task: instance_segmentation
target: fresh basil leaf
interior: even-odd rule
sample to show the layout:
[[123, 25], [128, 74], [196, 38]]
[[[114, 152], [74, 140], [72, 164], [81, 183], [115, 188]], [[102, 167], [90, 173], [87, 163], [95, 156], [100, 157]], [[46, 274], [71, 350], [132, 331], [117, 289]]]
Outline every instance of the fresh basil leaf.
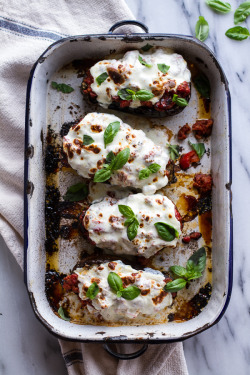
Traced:
[[164, 74], [166, 74], [170, 68], [170, 66], [168, 66], [165, 64], [157, 64], [158, 69]]
[[146, 90], [140, 90], [135, 93], [136, 98], [141, 101], [147, 101], [153, 98], [154, 96], [155, 95], [151, 92]]
[[187, 277], [188, 273], [187, 269], [181, 266], [177, 266], [179, 265], [175, 266], [171, 266], [170, 268], [171, 272], [175, 274], [176, 276], [181, 277]]
[[240, 41], [247, 39], [250, 35], [249, 31], [247, 28], [239, 26], [234, 26], [236, 27], [231, 28], [226, 31], [225, 35], [231, 39], [237, 40]]
[[158, 222], [154, 224], [157, 230], [159, 237], [163, 239], [165, 241], [170, 242], [174, 240], [175, 238], [179, 238], [179, 234], [177, 230], [173, 227], [166, 223], [162, 222]]
[[246, 19], [250, 14], [250, 2], [248, 1], [246, 2], [244, 2], [241, 4], [239, 6], [236, 10], [234, 14], [234, 23], [237, 24], [246, 20]]
[[142, 50], [145, 52], [149, 51], [153, 46], [149, 44], [144, 45], [146, 46], [141, 47], [141, 51]]
[[195, 272], [203, 272], [205, 268], [206, 264], [206, 251], [204, 247], [202, 247], [194, 253], [188, 260], [187, 265], [187, 269], [188, 267], [188, 265], [192, 264], [192, 267]]
[[200, 16], [199, 19], [196, 24], [195, 29], [195, 34], [196, 38], [203, 42], [207, 39], [209, 32], [209, 27], [208, 23], [203, 16]]
[[129, 240], [132, 241], [136, 236], [138, 231], [139, 223], [136, 217], [135, 217], [133, 221], [127, 228], [127, 235]]
[[119, 299], [122, 295], [122, 291], [117, 291], [116, 294]]
[[108, 283], [111, 289], [115, 292], [123, 291], [123, 285], [122, 280], [118, 274], [114, 272], [110, 272], [108, 276]]
[[70, 318], [66, 316], [64, 311], [62, 307], [60, 306], [58, 310], [58, 313], [61, 318], [66, 321], [70, 321]]
[[86, 297], [87, 297], [92, 300], [96, 297], [99, 292], [99, 287], [97, 283], [95, 282], [93, 282], [89, 287], [86, 293]]
[[119, 93], [117, 93], [119, 97], [123, 100], [132, 100], [132, 96], [136, 93], [132, 90], [128, 89], [122, 89], [117, 92]]
[[167, 292], [169, 292], [173, 293], [178, 291], [182, 289], [186, 286], [187, 281], [181, 278], [180, 278], [173, 281], [169, 282], [164, 286], [164, 290]]
[[188, 281], [196, 279], [201, 277], [202, 275], [202, 273], [200, 272], [193, 271], [192, 273], [187, 275], [186, 277]]
[[93, 143], [94, 141], [94, 140], [91, 136], [85, 135], [83, 137], [83, 145], [89, 145]]
[[139, 180], [146, 179], [150, 176], [151, 173], [149, 169], [147, 168], [140, 170], [139, 173]]
[[205, 75], [201, 74], [194, 78], [194, 83], [195, 87], [199, 93], [200, 93], [202, 97], [206, 99], [210, 99], [210, 90], [211, 92], [210, 84], [208, 79]]
[[108, 180], [111, 176], [111, 172], [110, 168], [106, 168], [108, 167], [100, 169], [96, 172], [94, 178], [94, 182], [104, 182]]
[[141, 64], [149, 68], [150, 68], [153, 66], [149, 64], [139, 55], [138, 59]]
[[132, 223], [134, 223], [132, 222], [136, 219], [133, 217], [126, 219], [124, 223], [124, 226], [128, 226]]
[[174, 161], [177, 159], [178, 159], [179, 155], [179, 147], [180, 149], [179, 145], [169, 145], [171, 144], [167, 145], [167, 146], [169, 150], [170, 155], [170, 159]]
[[212, 9], [220, 13], [226, 14], [227, 13], [231, 11], [231, 5], [229, 3], [218, 0], [206, 0], [207, 5]]
[[182, 107], [184, 107], [188, 105], [188, 103], [186, 99], [178, 97], [178, 95], [176, 94], [174, 94], [172, 100], [175, 103], [179, 106]]
[[108, 77], [108, 73], [105, 72], [103, 73], [96, 78], [96, 81], [98, 85], [101, 85]]
[[141, 290], [136, 286], [128, 286], [127, 288], [123, 289], [122, 293], [122, 297], [127, 300], [132, 300], [139, 296], [141, 294]]
[[196, 152], [198, 156], [200, 160], [204, 154], [206, 150], [205, 151], [205, 147], [204, 143], [200, 143], [192, 144], [189, 140], [189, 144], [194, 151], [196, 151]]
[[130, 150], [127, 146], [126, 148], [119, 152], [115, 157], [110, 165], [111, 170], [113, 171], [121, 169], [127, 162], [129, 158], [130, 154]]
[[127, 218], [134, 218], [135, 216], [134, 212], [133, 211], [129, 206], [125, 205], [118, 205], [119, 212], [124, 216]]
[[52, 88], [58, 90], [56, 91], [61, 91], [63, 93], [72, 93], [70, 92], [74, 91], [74, 87], [73, 89], [72, 87], [68, 85], [63, 83], [59, 84], [55, 82], [52, 82], [51, 84]]
[[161, 166], [160, 165], [156, 163], [153, 163], [149, 165], [148, 168], [149, 169], [151, 173], [156, 173], [160, 170]]
[[106, 159], [106, 163], [109, 164], [115, 159], [115, 155], [114, 155], [113, 151], [111, 151], [107, 154]]
[[77, 184], [70, 186], [67, 191], [63, 198], [64, 198], [65, 201], [76, 202], [76, 201], [80, 201], [86, 198], [88, 194], [88, 188], [86, 184], [82, 183], [77, 183]]
[[114, 138], [118, 132], [120, 128], [120, 123], [119, 121], [115, 121], [115, 122], [110, 123], [105, 130], [104, 135], [104, 141], [105, 147], [106, 149], [107, 144], [111, 143], [114, 139]]

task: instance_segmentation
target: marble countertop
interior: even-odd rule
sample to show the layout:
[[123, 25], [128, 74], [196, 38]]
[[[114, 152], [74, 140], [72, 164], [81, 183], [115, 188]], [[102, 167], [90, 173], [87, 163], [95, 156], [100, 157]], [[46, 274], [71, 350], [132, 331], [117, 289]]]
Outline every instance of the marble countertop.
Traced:
[[[190, 375], [218, 375], [249, 374], [250, 362], [250, 293], [247, 288], [247, 284], [250, 279], [250, 253], [248, 247], [250, 200], [249, 196], [250, 184], [250, 125], [249, 98], [250, 73], [249, 62], [250, 40], [239, 42], [228, 39], [225, 35], [225, 31], [233, 25], [233, 12], [226, 15], [220, 15], [215, 13], [206, 6], [205, 1], [186, 0], [125, 0], [137, 19], [146, 24], [150, 32], [194, 35], [195, 24], [199, 16], [203, 15], [209, 23], [210, 33], [206, 43], [216, 55], [228, 78], [232, 99], [233, 186], [234, 246], [234, 285], [230, 304], [225, 314], [219, 323], [210, 329], [184, 342], [184, 350]], [[31, 308], [23, 281], [23, 274], [1, 238], [0, 240], [0, 269], [1, 291], [0, 325], [1, 329], [0, 342], [0, 374], [37, 375], [58, 374], [63, 375], [67, 373], [60, 351], [58, 342], [36, 319]], [[242, 1], [231, 0], [232, 9], [236, 8]], [[241, 26], [246, 26], [250, 30], [250, 18]]]

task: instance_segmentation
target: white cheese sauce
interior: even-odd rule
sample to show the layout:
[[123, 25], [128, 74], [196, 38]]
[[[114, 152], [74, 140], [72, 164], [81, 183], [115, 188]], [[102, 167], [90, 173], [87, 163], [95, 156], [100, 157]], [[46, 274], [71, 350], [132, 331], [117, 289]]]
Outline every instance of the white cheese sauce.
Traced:
[[[115, 322], [126, 319], [134, 319], [140, 314], [153, 316], [168, 306], [172, 305], [172, 295], [162, 290], [167, 282], [164, 281], [165, 277], [161, 272], [148, 269], [145, 271], [133, 269], [131, 266], [125, 264], [120, 261], [104, 262], [103, 264], [95, 265], [89, 269], [83, 268], [78, 268], [75, 272], [78, 276], [79, 297], [84, 301], [89, 300], [86, 296], [86, 292], [92, 283], [96, 282], [100, 290], [96, 297], [91, 301], [91, 305], [87, 305], [88, 310], [92, 313], [98, 312], [106, 321]], [[108, 276], [110, 272], [115, 272], [121, 277], [125, 286], [133, 285], [138, 287], [141, 291], [141, 294], [133, 300], [127, 300], [122, 297], [118, 297], [115, 292], [113, 292], [108, 283]]]
[[[168, 242], [164, 240], [160, 237], [154, 224], [158, 222], [163, 222], [171, 226], [177, 230], [180, 235], [181, 229], [180, 223], [175, 216], [175, 207], [171, 200], [166, 197], [159, 194], [148, 196], [139, 193], [130, 195], [128, 197], [118, 200], [107, 197], [101, 202], [92, 204], [86, 212], [83, 222], [84, 227], [88, 231], [90, 239], [95, 242], [98, 247], [112, 250], [116, 254], [140, 255], [146, 258], [150, 257], [166, 246], [175, 247], [177, 243], [177, 238]], [[127, 237], [127, 227], [123, 225], [126, 219], [119, 211], [118, 205], [125, 205], [131, 207], [139, 222], [139, 226], [136, 237], [131, 242]]]
[[[153, 104], [157, 103], [164, 94], [165, 90], [170, 89], [175, 91], [179, 85], [185, 81], [190, 84], [191, 74], [187, 67], [187, 64], [183, 57], [169, 49], [157, 49], [152, 52], [142, 53], [137, 50], [126, 52], [123, 58], [118, 60], [114, 59], [110, 60], [102, 60], [89, 69], [94, 81], [91, 85], [91, 89], [97, 94], [97, 99], [100, 105], [106, 108], [113, 102], [112, 97], [117, 96], [119, 90], [127, 88], [134, 90], [146, 90], [152, 92], [155, 96], [149, 100]], [[99, 85], [96, 80], [102, 73], [107, 73], [109, 68], [115, 69], [122, 75], [124, 82], [120, 83], [116, 83], [109, 77]], [[171, 67], [165, 74], [159, 70], [158, 64], [164, 64]], [[136, 108], [142, 105], [138, 99], [131, 102], [130, 107]], [[143, 65], [139, 60], [140, 55], [151, 68]]]
[[[165, 173], [167, 164], [169, 160], [169, 156], [166, 150], [156, 144], [146, 136], [142, 130], [136, 130], [114, 115], [97, 113], [90, 113], [78, 124], [72, 127], [67, 135], [63, 138], [63, 148], [68, 157], [68, 161], [72, 168], [76, 170], [82, 177], [88, 178], [93, 177], [97, 170], [102, 168], [108, 153], [112, 151], [116, 154], [127, 147], [130, 149], [130, 157], [127, 163], [118, 171], [113, 171], [109, 181], [112, 185], [125, 186], [129, 186], [141, 189], [146, 194], [153, 194], [159, 189], [167, 185], [168, 179]], [[104, 132], [109, 124], [118, 121], [120, 124], [120, 129], [114, 138], [112, 142], [105, 146], [104, 141]], [[158, 163], [161, 167], [158, 172], [152, 174], [146, 179], [139, 180], [139, 172], [154, 163]], [[93, 138], [94, 142], [89, 145], [83, 145], [83, 135], [87, 135]]]

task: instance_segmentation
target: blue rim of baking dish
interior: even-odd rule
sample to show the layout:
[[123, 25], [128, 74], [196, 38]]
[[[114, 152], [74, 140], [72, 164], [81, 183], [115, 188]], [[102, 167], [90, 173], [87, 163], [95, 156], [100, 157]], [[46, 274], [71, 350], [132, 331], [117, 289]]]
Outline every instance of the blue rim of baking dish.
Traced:
[[[25, 130], [25, 148], [24, 177], [24, 280], [29, 296], [31, 304], [37, 318], [48, 330], [51, 333], [57, 337], [68, 341], [87, 342], [97, 342], [105, 344], [105, 349], [112, 355], [120, 359], [132, 359], [137, 357], [144, 353], [147, 348], [147, 344], [157, 344], [177, 342], [183, 341], [196, 335], [206, 330], [219, 322], [228, 307], [231, 298], [233, 279], [233, 225], [232, 202], [232, 194], [231, 190], [232, 180], [232, 131], [231, 108], [231, 98], [227, 79], [223, 70], [213, 52], [203, 43], [191, 36], [187, 35], [148, 33], [148, 28], [143, 23], [133, 20], [126, 20], [115, 23], [109, 30], [109, 34], [89, 34], [73, 36], [60, 39], [49, 46], [38, 59], [31, 70], [27, 86], [26, 99]], [[30, 94], [35, 70], [38, 64], [43, 62], [44, 57], [51, 48], [67, 41], [85, 40], [89, 42], [90, 38], [96, 39], [125, 38], [129, 41], [147, 41], [162, 38], [166, 39], [170, 38], [185, 39], [198, 45], [209, 52], [215, 63], [220, 73], [222, 81], [225, 85], [225, 89], [227, 97], [228, 124], [229, 138], [229, 181], [227, 185], [231, 198], [230, 203], [229, 245], [228, 283], [227, 296], [222, 310], [214, 322], [207, 324], [188, 334], [184, 337], [176, 339], [150, 339], [131, 340], [121, 336], [96, 340], [87, 340], [66, 338], [54, 332], [52, 328], [40, 314], [37, 309], [33, 294], [28, 290], [27, 279], [27, 260], [28, 238], [28, 226], [29, 222], [28, 215], [28, 195], [27, 190], [29, 186], [28, 176], [29, 162], [29, 135], [30, 113]], [[107, 343], [140, 343], [145, 345], [141, 349], [134, 353], [125, 355], [113, 352], [108, 346]], [[131, 24], [142, 28], [147, 33], [117, 34], [112, 33], [117, 28], [124, 25], [131, 25]]]

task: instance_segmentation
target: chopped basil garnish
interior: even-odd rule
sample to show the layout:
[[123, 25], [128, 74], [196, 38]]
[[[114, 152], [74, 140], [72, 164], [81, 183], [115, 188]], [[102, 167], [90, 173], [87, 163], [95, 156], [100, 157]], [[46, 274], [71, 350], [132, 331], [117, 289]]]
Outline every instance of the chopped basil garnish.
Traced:
[[140, 180], [148, 178], [151, 174], [158, 172], [161, 167], [160, 165], [156, 163], [153, 163], [146, 168], [139, 171], [139, 178]]
[[193, 280], [202, 276], [202, 272], [205, 270], [206, 264], [206, 251], [204, 247], [202, 247], [193, 254], [187, 261], [186, 268], [181, 266], [171, 266], [170, 269], [173, 274], [179, 278], [170, 282], [165, 285], [164, 290], [168, 292], [176, 292], [184, 288], [189, 281]]
[[108, 77], [108, 73], [105, 72], [103, 73], [96, 78], [96, 81], [98, 85], [101, 85]]
[[52, 82], [51, 84], [52, 88], [58, 90], [56, 91], [61, 91], [63, 93], [72, 93], [70, 92], [74, 91], [74, 87], [73, 89], [72, 87], [68, 85], [63, 83], [59, 84], [55, 82]]
[[115, 157], [112, 151], [107, 156], [108, 162], [109, 163], [104, 165], [104, 167], [96, 172], [94, 178], [94, 182], [104, 182], [108, 180], [110, 178], [113, 171], [121, 169], [127, 162], [129, 158], [130, 154], [130, 150], [128, 147], [120, 151]]
[[231, 5], [229, 3], [218, 0], [206, 0], [207, 5], [212, 9], [220, 13], [226, 14], [227, 13], [231, 11]]
[[151, 66], [153, 65], [149, 64], [139, 55], [138, 59], [141, 64], [149, 68], [153, 67]]
[[179, 238], [179, 234], [177, 230], [175, 228], [168, 224], [163, 222], [158, 222], [154, 224], [157, 230], [159, 237], [163, 239], [165, 241], [170, 242], [174, 240], [175, 238]]
[[152, 93], [152, 92], [145, 90], [140, 90], [136, 92], [130, 89], [122, 89], [118, 91], [118, 96], [123, 100], [135, 100], [137, 99], [141, 101], [146, 101], [151, 99], [155, 96]]
[[199, 19], [196, 24], [195, 29], [195, 34], [196, 38], [203, 42], [207, 39], [209, 32], [209, 27], [208, 23], [203, 16], [200, 16]]
[[116, 293], [117, 297], [122, 297], [127, 300], [132, 300], [139, 296], [141, 293], [140, 289], [138, 287], [134, 286], [129, 286], [125, 288], [123, 288], [123, 284], [122, 280], [119, 275], [114, 272], [110, 272], [108, 276], [108, 282], [111, 289]]
[[124, 223], [125, 226], [127, 226], [127, 235], [129, 240], [132, 241], [136, 236], [138, 231], [139, 223], [139, 222], [136, 216], [133, 211], [129, 206], [125, 205], [118, 205], [118, 208], [121, 214], [127, 219]]
[[120, 123], [119, 121], [115, 121], [115, 122], [110, 123], [107, 127], [104, 133], [104, 139], [105, 149], [107, 145], [107, 144], [111, 143], [114, 139], [114, 138], [118, 132], [120, 128]]
[[246, 20], [246, 19], [250, 14], [250, 2], [248, 1], [246, 2], [244, 2], [241, 4], [239, 6], [236, 10], [234, 14], [234, 23], [237, 24]]
[[86, 293], [86, 297], [87, 297], [92, 300], [93, 299], [96, 297], [99, 292], [99, 288], [97, 283], [95, 282], [93, 282], [89, 287]]
[[194, 85], [197, 90], [201, 95], [202, 97], [206, 99], [210, 99], [210, 90], [211, 92], [210, 84], [208, 79], [205, 75], [201, 74], [199, 75], [197, 75], [194, 79]]
[[188, 105], [188, 103], [186, 99], [178, 97], [178, 95], [176, 94], [174, 94], [172, 100], [175, 103], [179, 106], [182, 107], [184, 107]]
[[89, 145], [93, 143], [94, 141], [94, 140], [91, 136], [85, 135], [83, 137], [83, 145]]
[[64, 198], [65, 201], [75, 202], [80, 201], [86, 198], [88, 194], [88, 188], [86, 184], [82, 183], [77, 183], [77, 184], [70, 186], [67, 191], [63, 198]]
[[58, 310], [58, 313], [61, 318], [66, 321], [70, 321], [70, 318], [66, 316], [64, 311], [62, 307], [60, 306]]
[[236, 27], [231, 28], [226, 31], [225, 35], [231, 39], [237, 40], [240, 41], [247, 39], [250, 35], [249, 31], [247, 28], [239, 26], [234, 26]]
[[179, 145], [173, 145], [169, 144], [167, 145], [170, 155], [170, 159], [174, 161], [179, 157], [179, 149], [180, 149]]
[[153, 46], [149, 44], [144, 45], [146, 46], [141, 47], [141, 51], [142, 50], [145, 52], [149, 51]]
[[164, 74], [166, 74], [170, 68], [170, 66], [168, 66], [165, 64], [157, 64], [159, 70]]
[[195, 151], [196, 151], [196, 152], [198, 156], [200, 160], [204, 154], [206, 150], [205, 151], [205, 147], [204, 143], [200, 143], [192, 144], [189, 140], [189, 144], [191, 148]]

